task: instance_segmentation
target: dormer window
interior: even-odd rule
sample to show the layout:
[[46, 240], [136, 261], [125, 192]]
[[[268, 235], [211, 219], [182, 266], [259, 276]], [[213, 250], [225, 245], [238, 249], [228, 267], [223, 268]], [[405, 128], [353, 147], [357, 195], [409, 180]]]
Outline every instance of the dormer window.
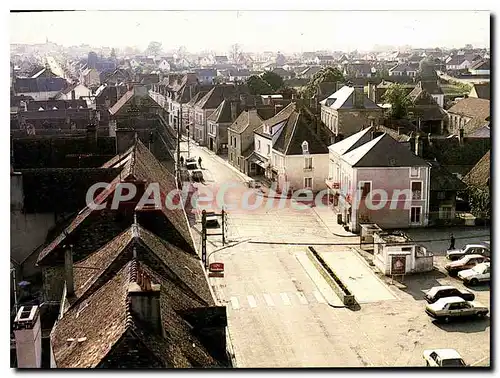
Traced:
[[45, 108], [41, 107], [37, 110], [40, 111], [44, 111], [44, 109]]
[[54, 106], [52, 109], [53, 110], [58, 110], [58, 108]]
[[308, 142], [306, 141], [305, 140], [302, 144], [302, 150], [303, 154], [309, 154]]

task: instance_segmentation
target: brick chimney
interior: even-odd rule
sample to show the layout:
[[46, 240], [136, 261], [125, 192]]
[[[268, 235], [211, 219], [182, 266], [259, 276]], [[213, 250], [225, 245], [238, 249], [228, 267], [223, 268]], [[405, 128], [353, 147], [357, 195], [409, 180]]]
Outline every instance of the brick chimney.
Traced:
[[160, 299], [160, 284], [152, 284], [150, 277], [138, 266], [136, 265], [132, 267], [132, 281], [129, 285], [128, 292], [128, 296], [130, 300], [130, 309], [133, 315], [137, 317], [141, 321], [146, 324], [156, 333], [162, 335], [163, 333], [163, 328], [161, 322]]
[[39, 307], [35, 305], [36, 306], [22, 306], [17, 313], [13, 326], [16, 344], [17, 368], [41, 368], [41, 324], [40, 320]]
[[239, 115], [240, 105], [238, 101], [237, 100], [233, 100], [231, 101], [230, 102], [231, 120], [233, 123]]
[[135, 142], [136, 136], [136, 132], [134, 129], [118, 128], [116, 130], [116, 153], [121, 154], [125, 153]]

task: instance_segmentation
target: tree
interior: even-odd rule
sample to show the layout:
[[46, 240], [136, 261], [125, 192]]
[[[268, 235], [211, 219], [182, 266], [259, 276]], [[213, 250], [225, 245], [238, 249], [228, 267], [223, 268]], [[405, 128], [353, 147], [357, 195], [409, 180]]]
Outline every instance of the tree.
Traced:
[[277, 74], [273, 72], [266, 72], [262, 75], [262, 79], [268, 83], [274, 91], [276, 91], [283, 87], [284, 83], [282, 77]]
[[466, 191], [467, 198], [471, 208], [471, 213], [476, 217], [480, 219], [490, 219], [491, 215], [491, 206], [490, 187], [483, 188], [475, 186], [469, 186]]
[[304, 91], [304, 97], [310, 98], [314, 96], [316, 92], [319, 85], [324, 82], [344, 82], [344, 77], [342, 73], [336, 68], [332, 67], [325, 67], [316, 73], [307, 85]]
[[404, 87], [400, 84], [395, 83], [395, 84], [390, 85], [382, 97], [385, 102], [391, 104], [391, 117], [395, 119], [405, 119], [408, 115], [408, 108], [410, 107], [411, 103], [407, 96], [406, 92]]
[[239, 45], [240, 44], [232, 44], [230, 48], [230, 58], [233, 63], [238, 63], [239, 57], [241, 53], [241, 49]]
[[284, 86], [277, 91], [277, 94], [281, 94], [282, 95], [284, 99], [292, 99], [293, 95], [298, 96], [298, 93], [296, 89], [292, 87], [286, 86]]
[[272, 88], [267, 81], [263, 80], [261, 76], [253, 75], [248, 78], [246, 82], [250, 92], [250, 94], [255, 95], [269, 94], [273, 93], [273, 89]]
[[150, 42], [146, 50], [145, 51], [146, 55], [151, 56], [149, 55], [155, 56], [159, 55], [161, 53], [162, 49], [162, 44], [159, 42], [153, 41], [151, 42]]

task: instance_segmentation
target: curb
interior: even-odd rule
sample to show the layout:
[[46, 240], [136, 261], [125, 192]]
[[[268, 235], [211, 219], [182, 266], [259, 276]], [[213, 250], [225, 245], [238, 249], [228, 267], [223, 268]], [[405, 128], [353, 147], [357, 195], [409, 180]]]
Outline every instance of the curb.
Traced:
[[358, 235], [350, 233], [351, 234], [338, 234], [332, 231], [330, 228], [322, 218], [317, 212], [314, 207], [310, 208], [313, 210], [317, 217], [320, 221], [325, 227], [329, 232], [335, 236], [342, 237], [358, 237]]

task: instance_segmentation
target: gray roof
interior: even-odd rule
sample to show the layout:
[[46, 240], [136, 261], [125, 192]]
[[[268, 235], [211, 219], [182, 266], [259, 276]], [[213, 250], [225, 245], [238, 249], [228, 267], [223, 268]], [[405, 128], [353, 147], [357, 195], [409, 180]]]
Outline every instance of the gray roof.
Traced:
[[365, 129], [344, 139], [341, 141], [334, 144], [329, 147], [329, 150], [336, 153], [340, 155], [347, 153], [368, 142], [371, 140], [371, 132], [373, 129], [373, 127], [369, 127]]
[[253, 110], [244, 111], [241, 113], [229, 128], [232, 131], [236, 133], [241, 133], [250, 127], [254, 130], [261, 126], [263, 121], [259, 115], [257, 109], [251, 109]]
[[403, 167], [428, 166], [428, 163], [423, 159], [417, 156], [405, 146], [398, 142], [387, 134], [385, 133], [342, 156], [352, 167]]
[[[334, 93], [329, 96], [324, 100], [320, 102], [321, 105], [329, 107], [335, 109], [350, 109], [354, 108], [353, 94], [356, 88], [348, 86], [344, 86], [338, 90]], [[364, 102], [363, 104], [364, 108], [375, 109], [383, 109], [371, 100], [363, 93]]]
[[208, 117], [207, 121], [211, 121], [217, 123], [231, 123], [231, 105], [229, 100], [224, 100], [212, 114]]

